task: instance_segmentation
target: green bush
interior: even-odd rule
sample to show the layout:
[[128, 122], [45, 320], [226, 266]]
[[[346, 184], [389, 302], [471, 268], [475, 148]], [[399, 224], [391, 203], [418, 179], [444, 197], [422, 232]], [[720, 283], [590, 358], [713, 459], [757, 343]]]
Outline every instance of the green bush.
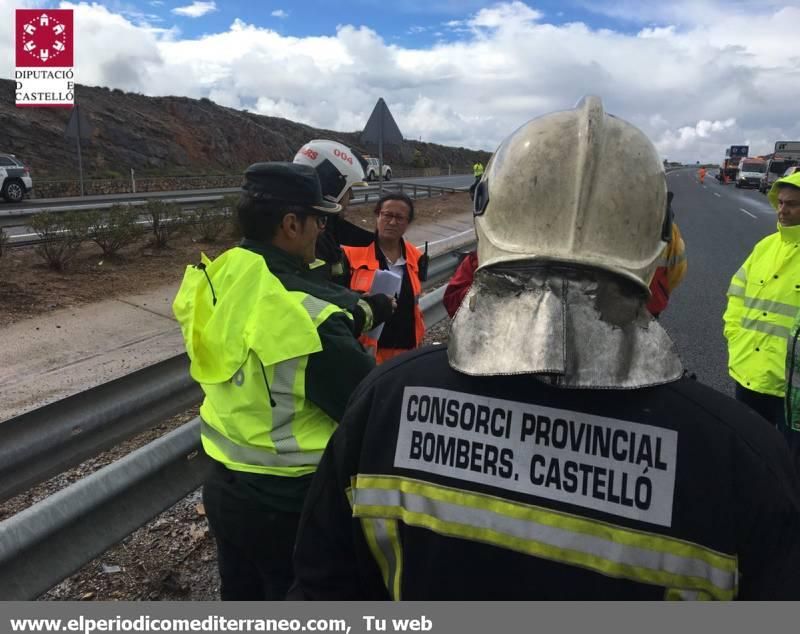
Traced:
[[106, 212], [97, 211], [87, 214], [87, 221], [88, 227], [87, 236], [99, 246], [105, 256], [113, 256], [121, 249], [133, 243], [141, 237], [144, 230], [143, 225], [138, 222], [140, 213], [138, 209], [129, 205], [115, 204]]
[[228, 210], [229, 228], [229, 237], [230, 237], [238, 241], [243, 237], [240, 225], [238, 220], [237, 207], [240, 198], [240, 194], [232, 194], [224, 197], [221, 202], [221, 208]]
[[217, 242], [217, 240], [229, 226], [231, 222], [232, 211], [230, 207], [224, 204], [219, 206], [202, 208], [198, 209], [193, 216], [193, 221], [196, 229], [196, 233], [201, 241], [211, 243]]
[[145, 214], [149, 217], [153, 234], [153, 246], [160, 249], [166, 247], [173, 237], [180, 233], [186, 223], [187, 218], [183, 211], [178, 205], [154, 199], [150, 201], [145, 205], [144, 210]]
[[65, 269], [77, 254], [81, 245], [88, 238], [88, 218], [86, 214], [71, 212], [67, 213], [49, 212], [43, 212], [32, 215], [30, 225], [41, 241], [36, 245], [36, 251], [45, 261], [49, 267], [60, 271]]

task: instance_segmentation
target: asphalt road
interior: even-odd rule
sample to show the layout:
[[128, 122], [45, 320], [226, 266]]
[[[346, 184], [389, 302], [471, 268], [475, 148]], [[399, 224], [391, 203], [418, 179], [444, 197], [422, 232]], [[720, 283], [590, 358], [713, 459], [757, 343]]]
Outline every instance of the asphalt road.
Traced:
[[676, 289], [661, 320], [677, 346], [685, 367], [704, 383], [729, 395], [733, 395], [733, 384], [727, 373], [727, 349], [723, 333], [722, 315], [726, 306], [726, 293], [731, 279], [759, 240], [776, 230], [776, 215], [764, 195], [755, 190], [736, 189], [733, 185], [722, 185], [715, 178], [707, 176], [704, 185], [700, 185], [695, 169], [684, 169], [668, 174], [669, 187], [674, 193], [673, 207], [676, 221], [686, 244], [688, 271], [683, 283]]

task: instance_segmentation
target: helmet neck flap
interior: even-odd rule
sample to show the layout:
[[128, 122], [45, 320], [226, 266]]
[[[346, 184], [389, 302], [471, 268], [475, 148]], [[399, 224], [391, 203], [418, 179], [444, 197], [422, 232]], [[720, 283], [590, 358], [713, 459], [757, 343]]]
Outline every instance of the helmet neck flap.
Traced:
[[455, 316], [451, 329], [448, 350], [450, 366], [465, 374], [481, 376], [521, 374], [535, 374], [560, 388], [631, 389], [673, 382], [682, 376], [683, 368], [672, 341], [660, 325], [645, 309], [646, 293], [631, 280], [601, 270], [542, 262], [534, 264], [517, 263], [477, 270], [472, 287]]

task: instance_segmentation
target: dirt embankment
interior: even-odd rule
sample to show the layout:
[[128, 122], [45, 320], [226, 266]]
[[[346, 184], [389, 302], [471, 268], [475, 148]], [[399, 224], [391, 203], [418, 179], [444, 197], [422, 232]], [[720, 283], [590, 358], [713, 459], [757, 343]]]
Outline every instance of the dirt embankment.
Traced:
[[[201, 250], [212, 258], [235, 244], [236, 240], [227, 234], [215, 244], [201, 243], [189, 231], [178, 237], [165, 249], [154, 249], [147, 238], [122, 250], [118, 258], [104, 259], [99, 248], [92, 243], [84, 243], [79, 254], [65, 272], [59, 272], [48, 269], [33, 247], [7, 249], [0, 258], [0, 324], [7, 324], [55, 310], [137, 293], [180, 280], [187, 265], [198, 262]], [[465, 192], [415, 201], [415, 224], [430, 223], [463, 213], [469, 209], [469, 198]], [[350, 208], [347, 213], [348, 220], [370, 229], [374, 228], [373, 205], [358, 205]]]

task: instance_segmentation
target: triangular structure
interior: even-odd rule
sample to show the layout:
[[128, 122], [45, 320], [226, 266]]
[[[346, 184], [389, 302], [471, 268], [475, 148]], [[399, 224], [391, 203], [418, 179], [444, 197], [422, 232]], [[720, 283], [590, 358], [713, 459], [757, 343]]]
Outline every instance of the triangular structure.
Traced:
[[383, 145], [400, 145], [403, 140], [402, 134], [397, 125], [383, 98], [379, 98], [375, 106], [361, 135], [361, 141], [366, 144]]
[[361, 142], [368, 145], [376, 145], [378, 149], [379, 169], [379, 191], [382, 191], [383, 175], [383, 148], [387, 145], [402, 145], [403, 137], [383, 98], [379, 98], [361, 135]]

